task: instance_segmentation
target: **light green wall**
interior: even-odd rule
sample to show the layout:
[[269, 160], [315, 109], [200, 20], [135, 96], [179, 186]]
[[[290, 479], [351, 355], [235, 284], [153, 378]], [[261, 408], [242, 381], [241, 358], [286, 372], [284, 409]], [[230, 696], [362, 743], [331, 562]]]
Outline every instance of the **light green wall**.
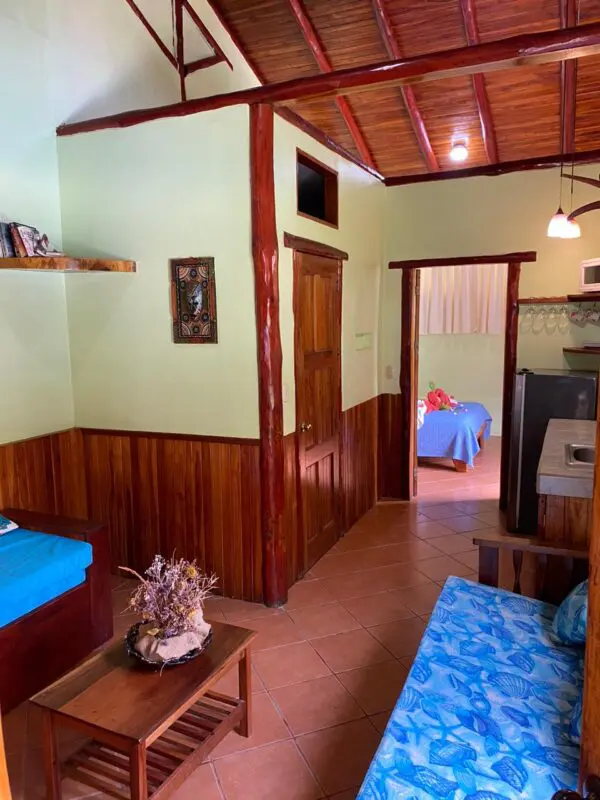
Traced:
[[[9, 220], [31, 224], [46, 232], [58, 246], [61, 240], [57, 160], [53, 118], [47, 86], [49, 47], [45, 1], [41, 0], [22, 0], [18, 3], [0, 2], [0, 110], [0, 214]], [[2, 390], [0, 394], [0, 444], [70, 427], [73, 423], [64, 280], [63, 276], [0, 270], [0, 363], [2, 367]]]
[[[522, 265], [520, 296], [548, 296], [577, 292], [579, 285], [579, 266], [582, 259], [600, 257], [600, 214], [593, 212], [581, 219], [582, 239], [566, 241], [546, 238], [547, 223], [558, 205], [559, 170], [552, 169], [518, 173], [498, 177], [461, 179], [396, 187], [386, 191], [386, 261], [394, 260], [491, 254], [530, 250], [538, 251], [537, 263]], [[588, 324], [582, 329], [570, 323], [564, 333], [555, 327], [546, 326], [540, 333], [531, 332], [521, 318], [518, 359], [520, 366], [554, 368], [598, 368], [600, 360], [588, 357], [563, 357], [562, 347], [587, 339], [600, 342], [600, 324]], [[379, 383], [381, 392], [397, 392], [400, 350], [401, 271], [383, 271], [380, 324]], [[597, 199], [598, 191], [578, 184], [575, 188], [575, 206]], [[577, 173], [597, 177], [598, 166], [577, 167]], [[566, 180], [564, 194], [569, 196]]]
[[[60, 139], [59, 151], [65, 245], [73, 252], [130, 258], [138, 262], [138, 274], [66, 276], [76, 422], [80, 426], [248, 437], [258, 435], [258, 402], [253, 270], [251, 259], [248, 108], [238, 107], [192, 116]], [[173, 344], [169, 282], [169, 258], [212, 255], [215, 259], [219, 344], [197, 345]]]
[[430, 382], [454, 395], [458, 401], [474, 401], [482, 403], [489, 411], [493, 420], [492, 435], [500, 435], [501, 431], [504, 337], [500, 335], [462, 334], [451, 335], [421, 335], [419, 341], [419, 397], [424, 397], [429, 390]]
[[[280, 311], [283, 354], [284, 422], [286, 434], [295, 429], [294, 341], [293, 294], [293, 251], [284, 247], [282, 235], [286, 232], [335, 246], [349, 254], [349, 259], [343, 262], [342, 323], [342, 405], [345, 410], [377, 395], [377, 349], [379, 290], [383, 249], [382, 231], [384, 186], [364, 171], [328, 150], [288, 123], [275, 117], [275, 168], [277, 219], [279, 238]], [[297, 215], [296, 152], [297, 147], [337, 170], [339, 174], [339, 228], [335, 229]]]

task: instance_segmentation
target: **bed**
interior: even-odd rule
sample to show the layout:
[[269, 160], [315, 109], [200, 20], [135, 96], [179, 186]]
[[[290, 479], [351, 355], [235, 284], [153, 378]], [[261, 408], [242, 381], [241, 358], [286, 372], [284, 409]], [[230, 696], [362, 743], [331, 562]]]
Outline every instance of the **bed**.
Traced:
[[457, 472], [466, 472], [468, 468], [474, 466], [474, 459], [483, 447], [483, 443], [490, 435], [492, 420], [490, 413], [482, 404], [473, 402], [460, 403], [454, 411], [433, 411], [425, 415], [423, 422], [417, 433], [417, 456], [421, 458], [452, 458]]

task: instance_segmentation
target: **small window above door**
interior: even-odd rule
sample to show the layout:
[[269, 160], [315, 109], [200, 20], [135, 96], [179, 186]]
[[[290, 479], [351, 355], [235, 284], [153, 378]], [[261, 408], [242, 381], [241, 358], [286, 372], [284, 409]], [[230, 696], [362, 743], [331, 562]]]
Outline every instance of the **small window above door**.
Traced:
[[338, 173], [300, 150], [297, 150], [297, 211], [299, 215], [336, 228], [338, 227]]

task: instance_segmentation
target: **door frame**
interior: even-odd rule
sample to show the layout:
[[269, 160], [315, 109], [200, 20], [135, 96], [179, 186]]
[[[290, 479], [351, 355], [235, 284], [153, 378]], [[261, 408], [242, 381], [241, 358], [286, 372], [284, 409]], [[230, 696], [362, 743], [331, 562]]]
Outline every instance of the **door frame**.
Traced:
[[339, 452], [338, 487], [336, 500], [337, 512], [341, 533], [343, 524], [342, 513], [343, 506], [342, 465], [342, 369], [341, 352], [342, 340], [341, 335], [343, 311], [342, 297], [343, 291], [343, 262], [349, 259], [348, 253], [329, 245], [285, 232], [284, 237], [284, 246], [293, 250], [293, 308], [294, 330], [294, 354], [295, 436], [296, 486], [297, 526], [297, 562], [300, 567], [300, 573], [304, 574], [308, 568], [307, 563], [308, 556], [307, 543], [304, 538], [304, 515], [301, 478], [298, 402], [298, 388], [296, 354], [298, 341], [298, 327], [297, 323], [298, 313], [298, 253], [330, 259], [337, 262], [340, 292], [339, 326], [340, 330], [340, 382], [337, 400], [339, 423], [338, 437], [339, 441]]
[[538, 259], [535, 251], [505, 254], [401, 261], [389, 262], [389, 269], [402, 269], [401, 332], [401, 353], [399, 386], [401, 394], [402, 423], [397, 444], [401, 453], [400, 499], [412, 500], [416, 493], [416, 469], [417, 459], [416, 436], [416, 398], [418, 389], [419, 281], [414, 276], [420, 269], [459, 265], [508, 264], [506, 318], [504, 347], [502, 433], [500, 489], [500, 508], [505, 510], [507, 503], [508, 477], [514, 384], [512, 378], [516, 370], [518, 334], [518, 295], [521, 264], [534, 262]]

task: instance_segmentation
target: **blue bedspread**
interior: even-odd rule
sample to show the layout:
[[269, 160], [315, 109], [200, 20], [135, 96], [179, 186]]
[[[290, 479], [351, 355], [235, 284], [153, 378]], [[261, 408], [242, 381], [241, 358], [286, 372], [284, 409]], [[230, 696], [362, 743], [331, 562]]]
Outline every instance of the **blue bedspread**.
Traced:
[[423, 426], [417, 432], [417, 456], [422, 457], [432, 457], [456, 459], [466, 462], [469, 466], [473, 466], [473, 461], [480, 449], [477, 439], [478, 433], [485, 424], [484, 439], [489, 438], [491, 428], [492, 418], [488, 411], [482, 404], [469, 402], [460, 404], [454, 411], [434, 411], [426, 414]]
[[569, 715], [583, 687], [584, 649], [556, 645], [548, 638], [556, 607], [451, 576], [444, 586], [402, 693], [356, 800], [549, 800], [557, 789], [576, 789], [580, 750], [566, 738]]

